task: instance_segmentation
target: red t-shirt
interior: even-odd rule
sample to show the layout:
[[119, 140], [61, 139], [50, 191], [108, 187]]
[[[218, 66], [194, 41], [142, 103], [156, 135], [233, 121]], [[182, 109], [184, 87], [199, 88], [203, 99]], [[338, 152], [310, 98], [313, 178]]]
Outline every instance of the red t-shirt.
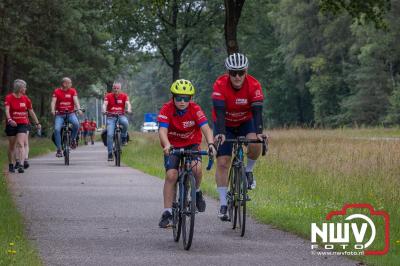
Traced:
[[[232, 86], [228, 74], [219, 77], [215, 82], [213, 86], [213, 90], [212, 97], [213, 100], [223, 100], [225, 103], [225, 125], [229, 127], [236, 127], [252, 118], [251, 103], [258, 101], [263, 101], [264, 97], [261, 87], [260, 83], [252, 76], [247, 74], [241, 89], [236, 91]], [[213, 107], [212, 113], [212, 117], [214, 122], [216, 121], [216, 115]]]
[[108, 102], [107, 107], [107, 112], [109, 112], [115, 114], [124, 114], [125, 110], [125, 106], [126, 102], [128, 99], [128, 95], [124, 93], [119, 93], [118, 95], [113, 93], [108, 93], [105, 97], [105, 99], [104, 100]]
[[28, 110], [32, 110], [32, 104], [30, 99], [26, 95], [22, 95], [22, 96], [18, 98], [12, 93], [8, 94], [5, 98], [5, 106], [9, 106], [10, 108], [9, 110], [11, 119], [12, 119], [18, 124], [29, 124], [28, 114]]
[[65, 90], [61, 88], [56, 88], [53, 93], [53, 97], [56, 97], [57, 101], [56, 102], [56, 111], [66, 111], [70, 112], [74, 111], [74, 104], [73, 97], [78, 95], [75, 89], [76, 88], [70, 88], [67, 90]]
[[207, 118], [204, 113], [200, 106], [193, 102], [190, 102], [188, 108], [185, 109], [184, 114], [178, 116], [177, 109], [172, 99], [170, 101], [163, 105], [156, 120], [160, 123], [160, 127], [164, 127], [168, 128], [168, 138], [170, 142], [173, 146], [178, 148], [196, 144], [201, 144], [202, 139], [202, 135], [200, 127], [207, 123]]
[[85, 131], [89, 131], [91, 129], [91, 125], [89, 121], [84, 121], [82, 124], [84, 132]]
[[90, 122], [91, 130], [91, 131], [95, 131], [97, 126], [97, 124], [94, 120], [93, 122]]

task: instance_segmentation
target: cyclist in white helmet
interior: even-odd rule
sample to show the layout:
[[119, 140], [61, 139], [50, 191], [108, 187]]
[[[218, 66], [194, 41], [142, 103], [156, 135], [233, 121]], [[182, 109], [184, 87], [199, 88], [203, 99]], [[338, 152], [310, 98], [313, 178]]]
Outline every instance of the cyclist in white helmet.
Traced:
[[[225, 61], [225, 65], [227, 73], [217, 78], [213, 86], [212, 101], [213, 99], [213, 108], [212, 112], [214, 124], [214, 130], [215, 142], [221, 139], [221, 144], [217, 153], [217, 159], [216, 180], [220, 201], [220, 209], [217, 217], [224, 221], [228, 220], [227, 211], [227, 202], [226, 198], [228, 182], [228, 175], [232, 154], [232, 143], [224, 143], [224, 139], [231, 139], [240, 136], [245, 136], [249, 139], [258, 139], [262, 140], [267, 135], [263, 135], [262, 110], [264, 97], [260, 83], [253, 77], [247, 73], [249, 63], [247, 57], [240, 53], [235, 53], [228, 56]], [[256, 183], [253, 174], [254, 165], [261, 152], [261, 144], [249, 144], [247, 156], [246, 174], [248, 183], [248, 189], [255, 189]]]

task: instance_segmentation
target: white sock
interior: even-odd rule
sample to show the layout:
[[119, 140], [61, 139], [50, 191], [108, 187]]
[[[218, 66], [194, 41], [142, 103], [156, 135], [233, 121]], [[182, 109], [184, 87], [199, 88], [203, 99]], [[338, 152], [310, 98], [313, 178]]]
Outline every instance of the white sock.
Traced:
[[164, 211], [162, 212], [168, 211], [171, 215], [172, 213], [172, 208], [164, 208]]
[[197, 191], [195, 192], [200, 192], [202, 190], [199, 188], [195, 190]]
[[220, 206], [227, 205], [226, 195], [227, 193], [227, 187], [217, 187], [217, 189], [219, 193], [220, 202]]
[[247, 165], [245, 171], [248, 172], [253, 172], [254, 167], [256, 162], [256, 160], [253, 160], [249, 158], [247, 158]]

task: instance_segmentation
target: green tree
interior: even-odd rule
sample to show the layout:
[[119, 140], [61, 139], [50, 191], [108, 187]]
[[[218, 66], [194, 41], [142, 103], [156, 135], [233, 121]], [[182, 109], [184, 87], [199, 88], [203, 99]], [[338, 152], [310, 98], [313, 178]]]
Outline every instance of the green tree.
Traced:
[[114, 15], [113, 28], [113, 32], [117, 33], [115, 42], [126, 49], [143, 49], [151, 52], [155, 49], [161, 55], [165, 63], [172, 69], [172, 81], [179, 78], [183, 55], [188, 46], [193, 43], [207, 43], [209, 31], [221, 18], [220, 13], [222, 6], [218, 1], [184, 1], [180, 0], [148, 1], [142, 1], [128, 2], [121, 0], [112, 2], [112, 7]]

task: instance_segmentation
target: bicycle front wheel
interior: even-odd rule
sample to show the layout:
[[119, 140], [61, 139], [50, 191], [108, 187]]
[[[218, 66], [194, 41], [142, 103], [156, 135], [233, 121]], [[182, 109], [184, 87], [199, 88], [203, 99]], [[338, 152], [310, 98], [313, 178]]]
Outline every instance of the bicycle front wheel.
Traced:
[[238, 172], [239, 181], [237, 186], [238, 190], [237, 212], [237, 213], [240, 232], [240, 236], [243, 237], [245, 233], [246, 225], [246, 212], [247, 192], [247, 180], [244, 169], [242, 167]]
[[69, 165], [69, 158], [70, 148], [69, 143], [70, 145], [70, 137], [69, 133], [64, 133], [63, 142], [64, 149], [63, 153], [64, 157], [64, 161], [65, 165]]
[[115, 145], [114, 148], [115, 161], [115, 165], [119, 167], [120, 166], [121, 154], [121, 133], [120, 131], [116, 131], [115, 133], [114, 140], [115, 143], [113, 144]]
[[227, 203], [229, 219], [231, 223], [232, 229], [236, 229], [236, 218], [237, 208], [235, 208], [235, 201], [237, 193], [235, 191], [235, 175], [236, 175], [235, 171], [236, 171], [234, 167], [230, 168], [228, 183], [229, 181], [229, 189], [227, 193]]
[[175, 198], [173, 202], [172, 209], [172, 216], [173, 216], [172, 220], [173, 224], [173, 238], [175, 242], [178, 242], [180, 238], [181, 232], [182, 219], [181, 212], [180, 204], [180, 200], [182, 197], [183, 190], [182, 189], [180, 183], [178, 183], [177, 186], [175, 194]]
[[184, 184], [185, 185], [184, 192], [184, 198], [183, 202], [184, 204], [182, 212], [182, 229], [183, 245], [185, 250], [189, 250], [191, 246], [193, 237], [194, 229], [195, 218], [196, 206], [196, 193], [195, 178], [191, 172], [186, 178]]

